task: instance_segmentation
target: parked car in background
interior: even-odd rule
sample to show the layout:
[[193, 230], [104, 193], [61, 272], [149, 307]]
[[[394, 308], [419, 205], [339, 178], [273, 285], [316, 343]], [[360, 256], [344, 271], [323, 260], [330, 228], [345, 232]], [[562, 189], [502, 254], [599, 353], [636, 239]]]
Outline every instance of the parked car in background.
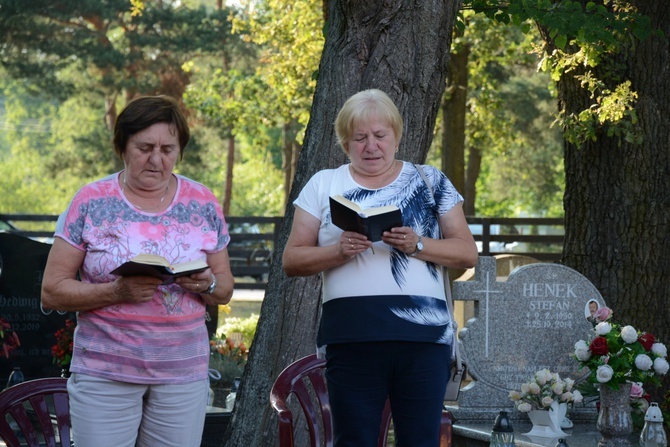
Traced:
[[247, 276], [258, 282], [267, 282], [268, 272], [274, 247], [272, 234], [264, 233], [258, 224], [246, 222], [232, 223], [228, 222], [228, 229], [231, 239], [227, 248], [230, 258], [231, 268], [242, 276]]
[[9, 222], [5, 220], [0, 219], [0, 231], [10, 231], [17, 230], [17, 228], [15, 227]]

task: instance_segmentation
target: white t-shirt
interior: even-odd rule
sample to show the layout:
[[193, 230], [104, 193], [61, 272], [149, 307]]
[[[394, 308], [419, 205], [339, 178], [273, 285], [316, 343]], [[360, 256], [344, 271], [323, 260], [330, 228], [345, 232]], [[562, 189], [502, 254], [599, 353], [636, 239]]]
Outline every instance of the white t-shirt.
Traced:
[[[322, 316], [318, 345], [344, 342], [401, 340], [451, 344], [453, 333], [450, 316], [447, 308], [440, 266], [409, 256], [379, 241], [374, 243], [374, 252], [369, 249], [342, 265], [323, 272]], [[417, 234], [430, 238], [440, 237], [436, 213], [443, 215], [463, 199], [443, 173], [432, 166], [421, 166], [434, 188], [433, 195], [413, 164], [405, 162], [397, 180], [380, 189], [368, 189], [355, 182], [347, 165], [318, 172], [307, 183], [294, 204], [319, 219], [321, 223], [318, 236], [318, 246], [325, 246], [338, 243], [342, 231], [331, 222], [329, 196], [339, 194], [365, 208], [396, 204], [402, 211], [404, 225], [412, 227]]]

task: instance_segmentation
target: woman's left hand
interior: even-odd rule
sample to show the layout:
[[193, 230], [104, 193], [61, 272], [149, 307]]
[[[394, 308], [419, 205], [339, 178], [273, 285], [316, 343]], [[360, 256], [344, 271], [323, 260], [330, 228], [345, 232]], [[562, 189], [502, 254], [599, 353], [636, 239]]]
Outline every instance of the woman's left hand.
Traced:
[[419, 240], [419, 236], [414, 231], [411, 227], [396, 227], [383, 233], [382, 237], [382, 241], [394, 248], [407, 254], [411, 254], [415, 252]]
[[[207, 254], [207, 262], [210, 268], [205, 271], [176, 279], [175, 282], [187, 291], [199, 294], [205, 303], [209, 305], [215, 305], [226, 304], [231, 300], [234, 288], [234, 279], [231, 272], [228, 251], [224, 249], [218, 252]], [[216, 282], [211, 293], [207, 293], [215, 280]]]
[[205, 271], [178, 278], [174, 281], [177, 283], [184, 289], [190, 292], [201, 294], [208, 290], [209, 287], [212, 283], [214, 276], [210, 268]]

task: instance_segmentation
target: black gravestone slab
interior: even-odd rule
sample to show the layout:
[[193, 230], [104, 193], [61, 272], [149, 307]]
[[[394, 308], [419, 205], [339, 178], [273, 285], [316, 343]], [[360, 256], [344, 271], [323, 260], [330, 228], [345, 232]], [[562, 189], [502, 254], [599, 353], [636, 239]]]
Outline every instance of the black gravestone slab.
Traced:
[[66, 318], [74, 319], [76, 314], [42, 310], [40, 297], [42, 277], [51, 245], [35, 241], [29, 238], [9, 233], [0, 233], [0, 316], [8, 321], [19, 336], [21, 346], [12, 352], [9, 359], [0, 355], [0, 389], [4, 388], [13, 367], [21, 367], [26, 380], [44, 377], [60, 376], [61, 368], [53, 363], [51, 348], [55, 343], [55, 332], [64, 326]]

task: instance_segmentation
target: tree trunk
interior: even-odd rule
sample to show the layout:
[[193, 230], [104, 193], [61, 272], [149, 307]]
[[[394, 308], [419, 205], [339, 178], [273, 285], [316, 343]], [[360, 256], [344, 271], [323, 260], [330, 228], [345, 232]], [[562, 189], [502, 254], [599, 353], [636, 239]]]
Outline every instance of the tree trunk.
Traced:
[[[405, 130], [398, 157], [414, 162], [423, 162], [429, 149], [439, 104], [444, 90], [452, 29], [459, 3], [439, 0], [388, 0], [384, 2], [373, 0], [330, 0], [328, 32], [319, 70], [319, 76], [304, 144], [291, 191], [289, 203], [293, 201], [309, 178], [320, 169], [337, 166], [345, 162], [345, 156], [336, 143], [333, 126], [337, 112], [347, 98], [358, 91], [372, 87], [383, 89], [395, 101], [405, 121]], [[289, 204], [276, 246], [267, 289], [249, 359], [238, 395], [238, 400], [230, 427], [225, 436], [227, 446], [265, 447], [277, 445], [277, 419], [269, 405], [269, 393], [274, 380], [284, 367], [298, 358], [314, 352], [320, 309], [321, 277], [287, 278], [282, 269], [280, 257], [292, 225], [293, 209]], [[296, 445], [305, 445], [303, 439]]]
[[229, 214], [229, 213], [232, 196], [233, 176], [235, 153], [235, 139], [232, 130], [229, 132], [228, 143], [226, 170], [224, 192], [224, 197], [222, 207], [225, 216]]
[[[457, 51], [451, 53], [447, 81], [447, 92], [442, 106], [443, 114], [442, 159], [441, 163], [443, 171], [461, 194], [466, 194], [465, 163], [465, 139], [466, 117], [466, 107], [468, 88], [468, 61], [470, 50], [467, 45], [461, 45]], [[474, 206], [473, 197], [465, 196], [465, 204], [474, 212]], [[466, 210], [466, 215], [471, 215]]]
[[468, 150], [468, 158], [467, 169], [465, 179], [465, 186], [463, 195], [465, 196], [464, 209], [466, 216], [473, 216], [477, 213], [475, 211], [476, 191], [476, 182], [481, 171], [482, 157], [482, 152], [478, 147], [470, 146]]
[[[605, 59], [603, 63], [620, 67], [618, 82], [628, 79], [639, 96], [636, 110], [644, 136], [644, 144], [636, 145], [606, 136], [603, 130], [596, 141], [589, 141], [579, 147], [565, 143], [566, 190], [564, 199], [565, 215], [565, 240], [563, 252], [564, 263], [582, 273], [594, 283], [614, 312], [614, 320], [654, 334], [662, 343], [670, 344], [670, 307], [667, 303], [667, 295], [670, 290], [670, 214], [670, 123], [670, 77], [666, 74], [670, 62], [670, 50], [667, 37], [650, 37], [626, 53]], [[589, 106], [589, 93], [580, 87], [580, 80], [566, 75], [559, 83], [559, 104], [569, 113], [577, 113]], [[670, 2], [631, 1], [641, 13], [650, 17], [654, 28], [659, 27], [666, 36], [670, 35]], [[649, 389], [655, 401], [662, 402], [660, 390]], [[666, 375], [663, 388], [668, 389], [670, 376]]]
[[294, 149], [293, 138], [291, 138], [292, 132], [290, 132], [290, 124], [286, 121], [282, 127], [282, 169], [284, 176], [283, 188], [284, 190], [284, 207], [288, 206], [288, 200], [294, 172], [293, 171], [295, 165], [293, 157], [294, 153]]

